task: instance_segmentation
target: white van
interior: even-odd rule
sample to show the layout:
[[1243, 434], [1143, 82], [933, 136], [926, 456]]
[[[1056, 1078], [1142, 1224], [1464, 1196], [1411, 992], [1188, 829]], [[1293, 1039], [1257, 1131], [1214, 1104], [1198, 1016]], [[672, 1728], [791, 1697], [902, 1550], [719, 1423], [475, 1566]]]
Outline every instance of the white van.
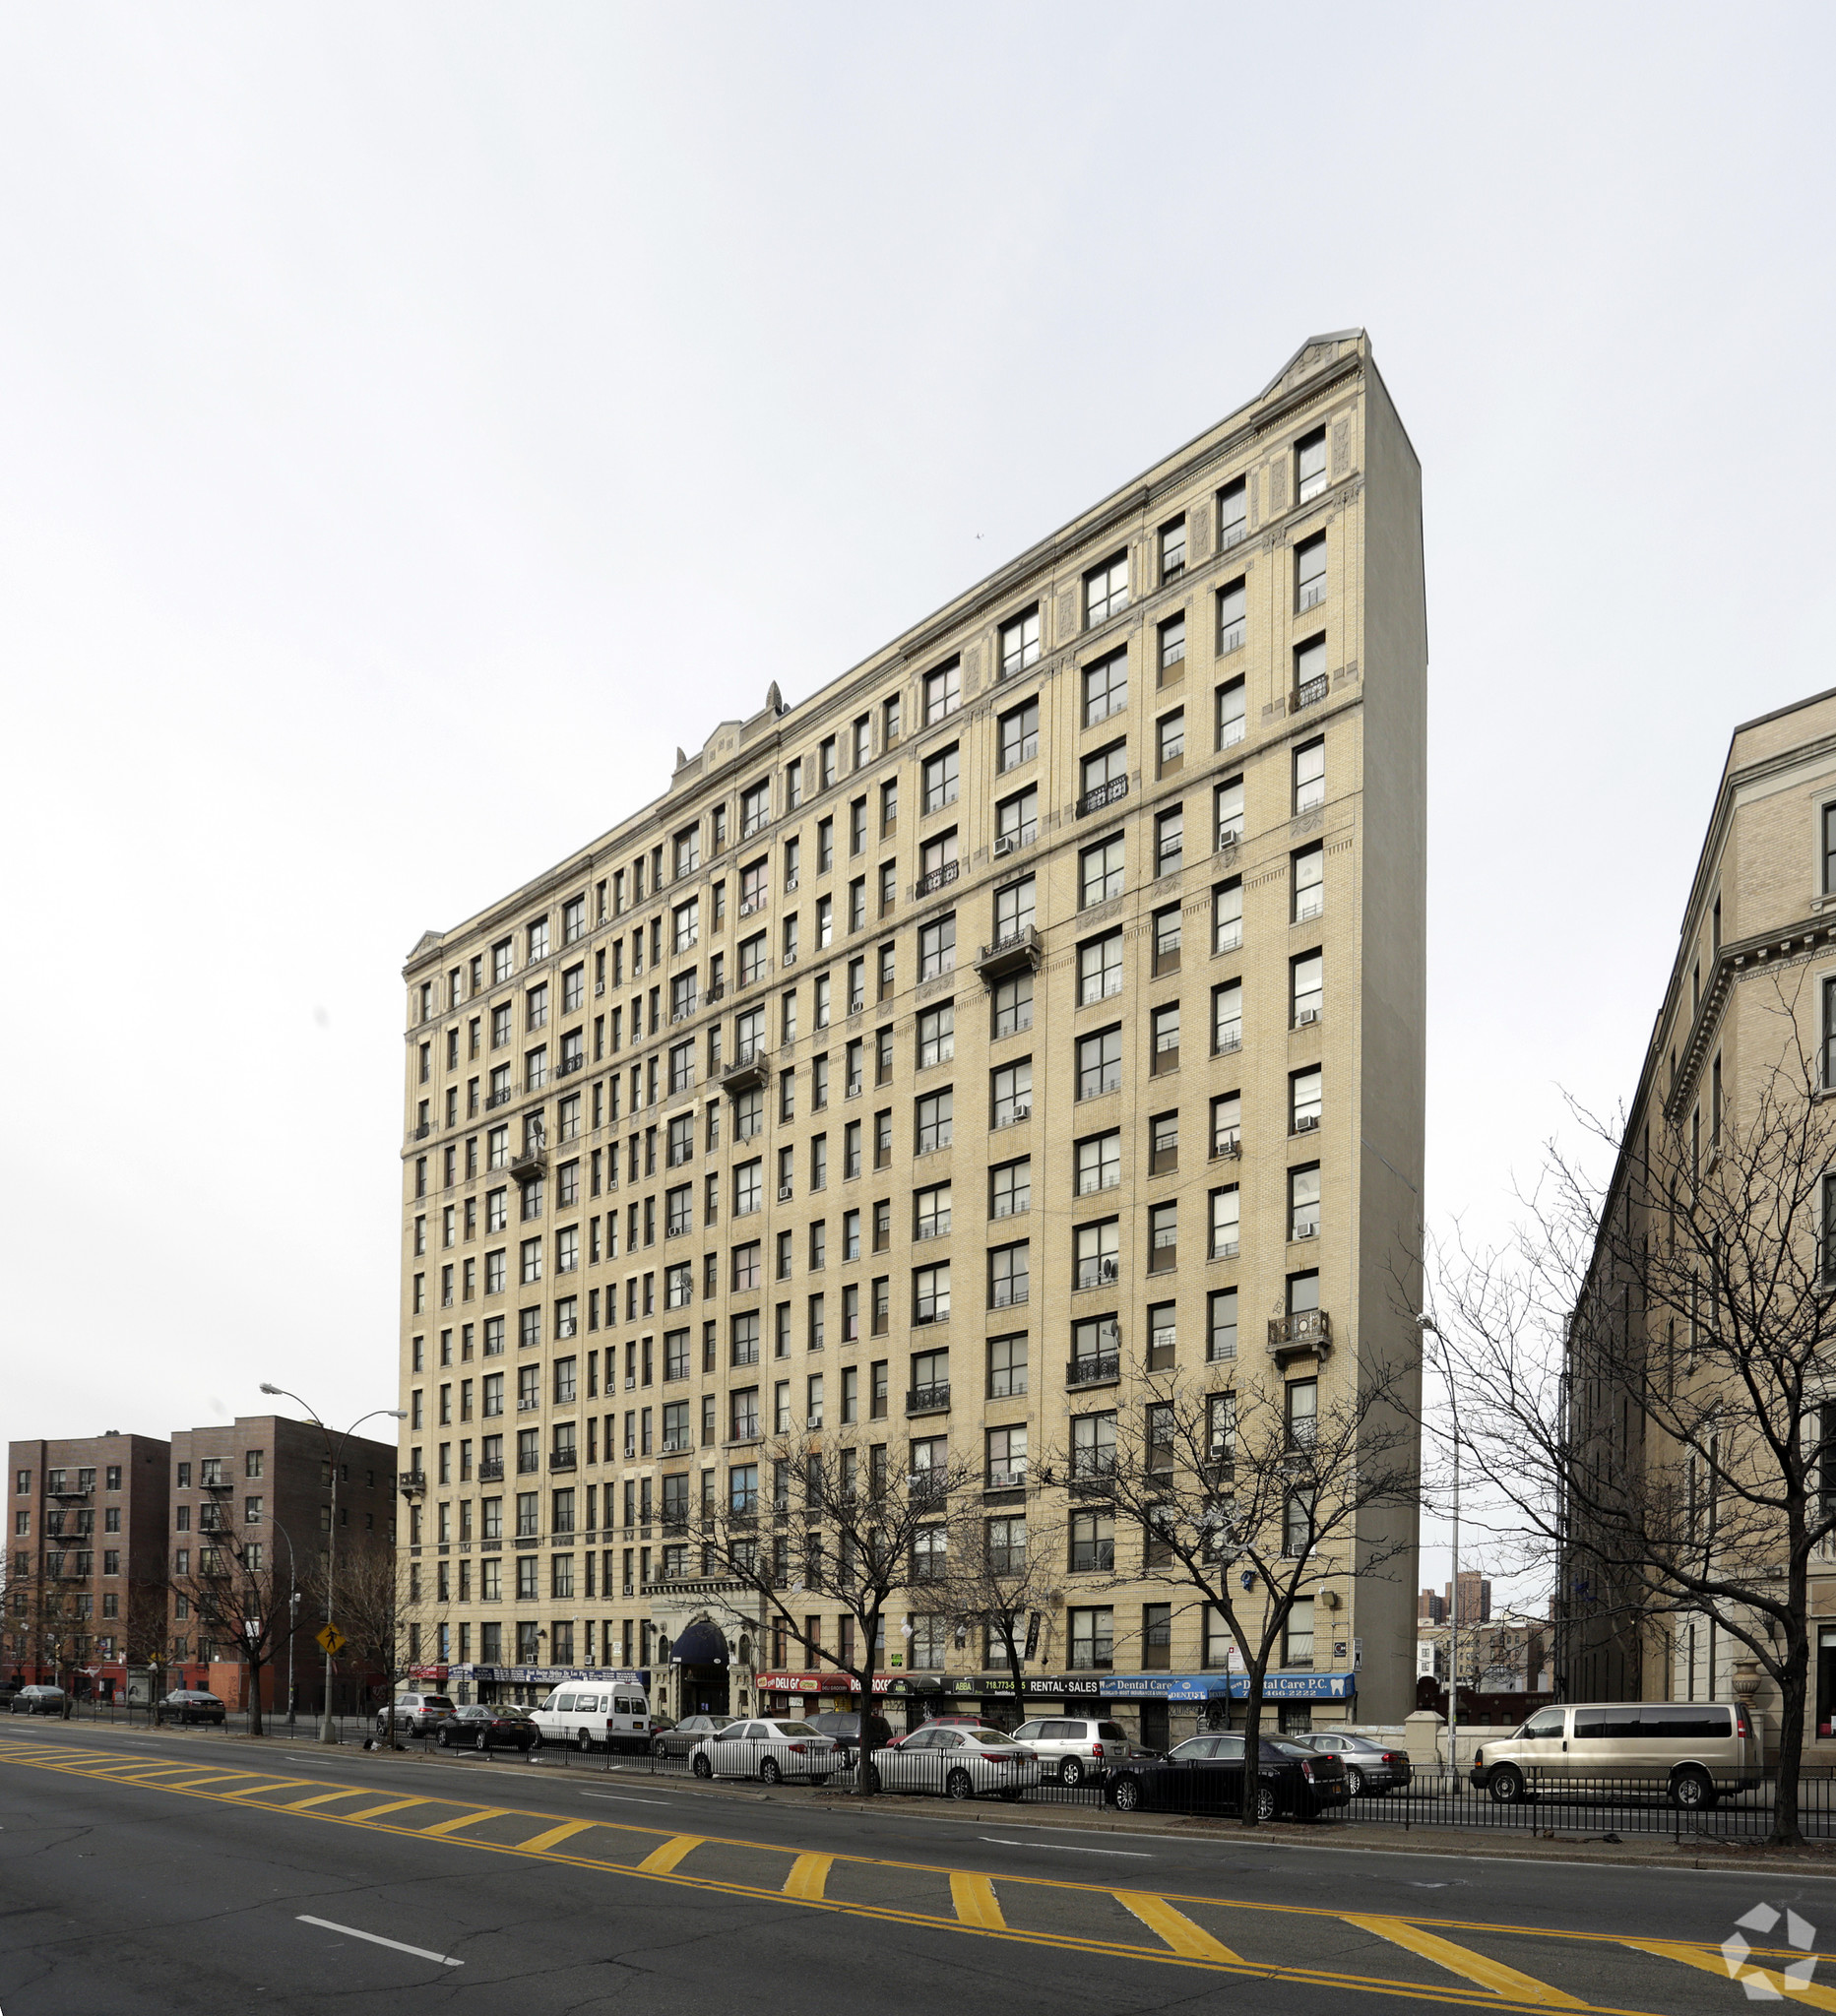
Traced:
[[1604, 1703], [1551, 1706], [1536, 1713], [1508, 1738], [1487, 1740], [1474, 1756], [1470, 1781], [1499, 1804], [1515, 1803], [1541, 1787], [1553, 1791], [1565, 1786], [1662, 1785], [1678, 1807], [1709, 1807], [1721, 1794], [1748, 1789], [1760, 1781], [1763, 1761], [1749, 1711], [1741, 1704], [1693, 1703]]
[[584, 1752], [602, 1746], [608, 1748], [648, 1748], [651, 1732], [651, 1718], [646, 1695], [632, 1683], [605, 1681], [565, 1682], [531, 1712], [539, 1743], [571, 1744]]

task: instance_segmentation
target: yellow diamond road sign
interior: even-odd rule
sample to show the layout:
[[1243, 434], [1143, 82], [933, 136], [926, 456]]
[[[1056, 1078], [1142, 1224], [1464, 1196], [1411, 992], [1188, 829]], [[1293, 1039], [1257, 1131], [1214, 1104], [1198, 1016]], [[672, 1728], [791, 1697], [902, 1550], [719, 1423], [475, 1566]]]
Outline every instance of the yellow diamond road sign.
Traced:
[[340, 1653], [348, 1641], [335, 1624], [329, 1623], [316, 1634], [316, 1641], [329, 1657], [335, 1657]]

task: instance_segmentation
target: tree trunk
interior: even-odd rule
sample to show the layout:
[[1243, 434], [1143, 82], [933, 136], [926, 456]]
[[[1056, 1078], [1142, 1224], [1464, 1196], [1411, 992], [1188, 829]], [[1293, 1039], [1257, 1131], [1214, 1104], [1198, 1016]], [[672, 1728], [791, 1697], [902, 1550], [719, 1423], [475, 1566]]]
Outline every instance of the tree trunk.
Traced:
[[247, 1664], [250, 1694], [250, 1710], [249, 1732], [251, 1736], [261, 1736], [265, 1733], [262, 1711], [261, 1684], [264, 1663], [252, 1657]]
[[865, 1674], [852, 1671], [861, 1705], [859, 1712], [859, 1738], [857, 1747], [855, 1792], [857, 1796], [870, 1797], [874, 1796], [872, 1753], [875, 1746], [872, 1719], [873, 1715], [872, 1667], [870, 1662]]
[[1259, 1748], [1262, 1702], [1263, 1669], [1259, 1664], [1248, 1672], [1245, 1704], [1243, 1775], [1240, 1811], [1241, 1823], [1246, 1829], [1258, 1825], [1257, 1796], [1259, 1790]]
[[1809, 1662], [1809, 1639], [1806, 1624], [1806, 1577], [1803, 1553], [1795, 1551], [1789, 1578], [1790, 1634], [1779, 1673], [1781, 1700], [1781, 1728], [1776, 1771], [1774, 1819], [1768, 1842], [1775, 1845], [1797, 1847], [1803, 1845], [1799, 1798]]

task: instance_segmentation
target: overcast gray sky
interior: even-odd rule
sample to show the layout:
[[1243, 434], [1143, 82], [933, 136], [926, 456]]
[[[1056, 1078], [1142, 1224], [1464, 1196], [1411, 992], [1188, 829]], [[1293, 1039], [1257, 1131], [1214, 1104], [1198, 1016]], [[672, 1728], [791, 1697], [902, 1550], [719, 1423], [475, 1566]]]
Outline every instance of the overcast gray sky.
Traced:
[[403, 958], [423, 928], [453, 923], [661, 791], [674, 752], [780, 685], [794, 700], [1257, 391], [1309, 333], [1364, 324], [1424, 466], [1431, 660], [1429, 1209], [1489, 1223], [1560, 1115], [1558, 1087], [1606, 1103], [1629, 1089], [1674, 949], [1680, 906], [1733, 723], [1832, 683], [1825, 602], [1831, 516], [1829, 9], [1804, 7], [817, 7], [565, 5], [31, 6], [0, 7], [0, 629], [6, 683], [6, 1435], [169, 1428], [255, 1408], [273, 1376], [343, 1419], [395, 1399]]

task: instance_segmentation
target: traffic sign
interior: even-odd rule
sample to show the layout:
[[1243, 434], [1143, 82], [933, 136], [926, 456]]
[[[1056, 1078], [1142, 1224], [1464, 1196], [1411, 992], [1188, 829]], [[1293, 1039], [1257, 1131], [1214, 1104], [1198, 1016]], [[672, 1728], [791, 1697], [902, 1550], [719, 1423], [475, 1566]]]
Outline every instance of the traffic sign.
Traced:
[[345, 1636], [335, 1624], [328, 1622], [316, 1635], [316, 1641], [329, 1657], [336, 1657], [348, 1642]]

